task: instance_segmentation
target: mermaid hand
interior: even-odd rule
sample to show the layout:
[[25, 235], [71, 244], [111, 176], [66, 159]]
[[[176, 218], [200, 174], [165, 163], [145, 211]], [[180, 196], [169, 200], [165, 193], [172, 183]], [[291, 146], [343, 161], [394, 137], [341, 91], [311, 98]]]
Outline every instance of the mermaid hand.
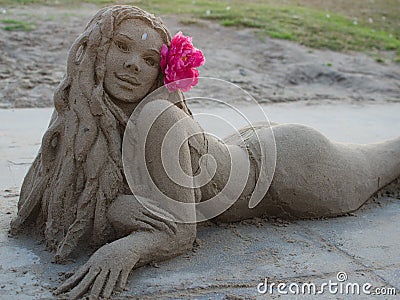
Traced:
[[124, 290], [130, 273], [140, 259], [139, 255], [132, 250], [131, 244], [124, 239], [120, 239], [112, 243], [105, 245], [96, 251], [90, 258], [86, 264], [81, 267], [56, 290], [53, 294], [58, 295], [70, 291], [65, 295], [70, 299], [77, 299], [89, 291], [89, 299], [97, 299], [101, 296], [105, 298], [109, 298], [114, 290]]

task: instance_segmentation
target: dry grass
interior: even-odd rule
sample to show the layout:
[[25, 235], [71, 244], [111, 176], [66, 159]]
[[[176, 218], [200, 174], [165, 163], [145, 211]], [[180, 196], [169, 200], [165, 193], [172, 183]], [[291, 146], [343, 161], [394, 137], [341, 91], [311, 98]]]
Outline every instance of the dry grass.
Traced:
[[[359, 21], [369, 23], [371, 27], [390, 32], [400, 38], [400, 0], [332, 0], [328, 1], [318, 0], [284, 0], [280, 2], [290, 5], [295, 5], [302, 6], [327, 12], [327, 13], [332, 12], [337, 13], [352, 18], [357, 18]], [[262, 2], [273, 3], [277, 2], [268, 0]], [[371, 19], [372, 23], [368, 20]]]
[[[266, 34], [271, 37], [292, 40], [310, 47], [329, 49], [339, 51], [362, 51], [376, 56], [379, 62], [381, 54], [388, 50], [396, 53], [393, 60], [400, 63], [400, 0], [332, 0], [328, 1], [320, 0], [226, 0], [221, 1], [201, 0], [85, 0], [100, 6], [113, 3], [137, 5], [157, 14], [171, 14], [180, 15], [191, 22], [196, 22], [194, 18], [201, 18], [215, 20], [226, 26], [240, 26], [258, 28], [260, 33]], [[76, 0], [0, 0], [0, 5], [20, 5], [31, 4], [60, 5], [76, 5], [82, 1]]]

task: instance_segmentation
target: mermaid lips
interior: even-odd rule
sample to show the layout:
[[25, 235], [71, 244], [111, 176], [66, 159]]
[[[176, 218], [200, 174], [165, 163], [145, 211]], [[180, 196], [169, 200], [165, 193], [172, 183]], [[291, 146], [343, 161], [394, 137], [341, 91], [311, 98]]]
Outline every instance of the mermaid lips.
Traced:
[[136, 78], [131, 76], [127, 74], [119, 74], [115, 73], [115, 77], [120, 80], [130, 84], [131, 85], [135, 87], [136, 87], [142, 84], [136, 80]]

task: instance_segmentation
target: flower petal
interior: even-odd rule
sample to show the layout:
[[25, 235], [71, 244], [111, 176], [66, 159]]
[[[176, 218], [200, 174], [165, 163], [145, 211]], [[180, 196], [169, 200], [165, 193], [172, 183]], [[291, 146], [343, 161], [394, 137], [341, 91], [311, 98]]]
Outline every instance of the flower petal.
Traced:
[[161, 60], [160, 65], [164, 75], [164, 83], [171, 92], [178, 89], [185, 92], [190, 90], [193, 86], [197, 85], [199, 74], [196, 68], [204, 64], [205, 60], [201, 50], [194, 47], [192, 43], [192, 38], [189, 36], [184, 36], [182, 32], [178, 32], [171, 41], [169, 49], [166, 45], [163, 45], [161, 52]]

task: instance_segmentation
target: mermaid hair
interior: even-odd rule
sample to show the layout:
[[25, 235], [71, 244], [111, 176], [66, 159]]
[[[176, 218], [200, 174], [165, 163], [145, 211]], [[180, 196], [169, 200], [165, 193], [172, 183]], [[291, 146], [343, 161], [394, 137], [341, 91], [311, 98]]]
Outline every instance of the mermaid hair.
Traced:
[[[113, 6], [101, 9], [89, 22], [84, 31], [74, 42], [68, 54], [66, 75], [55, 91], [54, 98], [55, 109], [48, 128], [43, 137], [40, 150], [25, 178], [21, 189], [17, 216], [11, 224], [11, 232], [15, 233], [29, 224], [43, 232], [48, 247], [52, 250], [56, 250], [56, 262], [65, 259], [77, 246], [83, 237], [88, 237], [92, 244], [98, 246], [108, 242], [112, 230], [107, 221], [107, 209], [119, 193], [129, 193], [123, 172], [121, 148], [123, 132], [129, 117], [117, 106], [110, 99], [104, 90], [105, 62], [115, 29], [126, 19], [141, 19], [158, 32], [166, 45], [170, 45], [171, 35], [161, 19], [136, 7], [128, 6]], [[190, 116], [191, 114], [180, 91], [168, 95], [179, 99], [173, 102]], [[163, 75], [161, 70], [152, 91], [163, 85]]]

